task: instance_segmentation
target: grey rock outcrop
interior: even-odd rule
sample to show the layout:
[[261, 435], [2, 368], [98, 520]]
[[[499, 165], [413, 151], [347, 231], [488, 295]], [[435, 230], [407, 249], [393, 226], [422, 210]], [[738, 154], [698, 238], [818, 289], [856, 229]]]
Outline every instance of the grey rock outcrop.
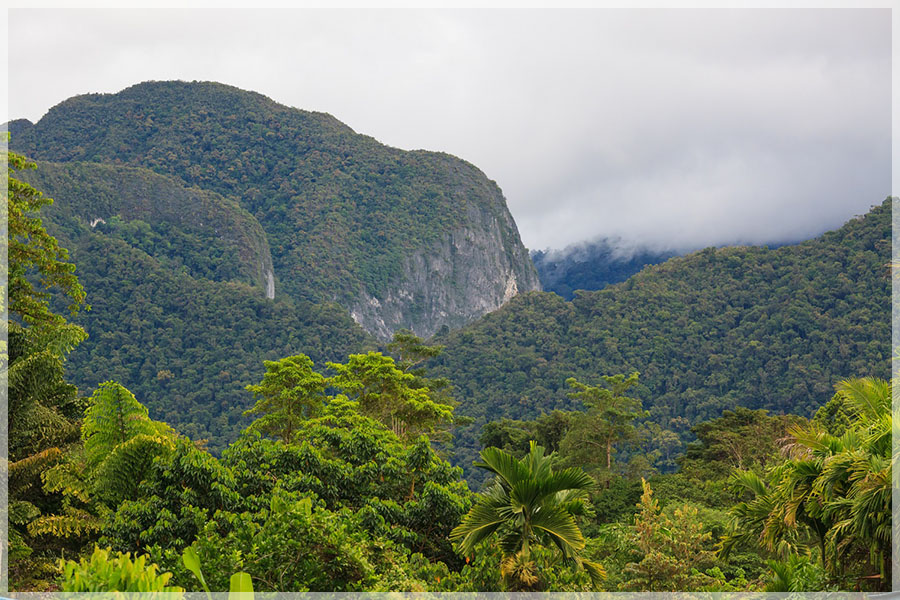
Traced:
[[465, 225], [444, 235], [439, 242], [424, 250], [419, 250], [404, 260], [402, 279], [380, 298], [362, 292], [356, 303], [351, 306], [351, 315], [363, 328], [382, 340], [390, 339], [394, 331], [405, 328], [422, 337], [430, 337], [443, 327], [458, 328], [501, 306], [518, 293], [541, 289], [538, 276], [527, 251], [522, 244], [515, 224], [498, 189], [491, 183], [497, 194], [490, 205], [472, 202], [467, 205]]

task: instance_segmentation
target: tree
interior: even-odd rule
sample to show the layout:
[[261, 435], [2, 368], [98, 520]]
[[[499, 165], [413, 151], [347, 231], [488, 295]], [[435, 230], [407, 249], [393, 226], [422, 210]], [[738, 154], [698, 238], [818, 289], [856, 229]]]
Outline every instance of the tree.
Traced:
[[464, 482], [459, 480], [460, 470], [441, 459], [431, 447], [426, 436], [421, 436], [412, 443], [406, 442], [372, 418], [360, 414], [356, 403], [340, 395], [326, 405], [321, 415], [303, 422], [294, 441], [288, 444], [262, 439], [250, 432], [232, 445], [223, 455], [223, 463], [231, 467], [238, 482], [238, 491], [243, 498], [263, 497], [278, 485], [288, 489], [315, 493], [330, 510], [347, 509], [369, 513], [369, 524], [374, 532], [384, 530], [387, 536], [430, 558], [455, 566], [459, 559], [453, 551], [447, 537], [470, 506], [470, 494]]
[[101, 384], [89, 400], [81, 430], [84, 452], [84, 476], [90, 483], [91, 491], [114, 508], [123, 500], [132, 498], [149, 469], [155, 457], [167, 454], [173, 450], [176, 434], [167, 424], [150, 420], [147, 408], [138, 401], [131, 392], [116, 382], [109, 381]]
[[582, 514], [586, 507], [587, 492], [594, 486], [593, 480], [580, 469], [572, 468], [554, 472], [551, 467], [551, 456], [544, 455], [544, 449], [532, 441], [529, 454], [519, 460], [498, 448], [487, 448], [481, 452], [482, 462], [475, 465], [493, 473], [495, 478], [490, 488], [478, 498], [474, 506], [450, 535], [463, 553], [470, 554], [479, 543], [495, 533], [499, 534], [499, 545], [503, 553], [501, 572], [510, 591], [537, 591], [543, 587], [538, 568], [533, 561], [532, 546], [554, 547], [563, 561], [571, 561], [588, 572], [595, 585], [603, 578], [603, 570], [599, 565], [582, 559], [579, 554], [586, 544], [573, 514]]
[[581, 383], [574, 378], [569, 378], [566, 382], [573, 391], [569, 393], [570, 397], [581, 401], [588, 411], [583, 419], [574, 419], [574, 423], [561, 444], [560, 453], [566, 457], [570, 463], [586, 465], [594, 464], [599, 451], [605, 458], [605, 468], [607, 472], [612, 470], [612, 457], [615, 444], [633, 438], [635, 434], [634, 420], [649, 414], [642, 410], [640, 400], [625, 396], [626, 391], [632, 386], [637, 384], [639, 373], [635, 372], [626, 378], [623, 374], [612, 376], [600, 376], [606, 386], [592, 386]]
[[551, 453], [558, 450], [561, 442], [570, 428], [575, 417], [582, 413], [553, 410], [552, 412], [542, 414], [537, 418], [530, 421], [514, 420], [505, 418], [487, 423], [482, 427], [482, 432], [479, 441], [482, 447], [497, 447], [519, 458], [528, 453], [532, 439]]
[[[441, 355], [444, 349], [444, 345], [429, 345], [409, 330], [403, 329], [395, 332], [391, 341], [387, 346], [387, 351], [395, 358], [397, 368], [406, 373], [413, 375], [414, 379], [409, 386], [413, 388], [424, 388], [428, 390], [431, 398], [435, 403], [449, 406], [455, 410], [459, 404], [451, 395], [452, 389], [449, 379], [445, 377], [426, 377], [427, 370], [423, 365]], [[450, 442], [452, 437], [450, 433], [451, 428], [459, 428], [470, 424], [475, 420], [470, 417], [454, 415], [452, 422], [446, 422], [434, 428], [428, 435], [434, 442]]]
[[643, 494], [630, 538], [641, 560], [625, 565], [630, 577], [621, 587], [626, 590], [639, 591], [689, 591], [711, 581], [710, 577], [697, 573], [696, 568], [714, 563], [715, 553], [705, 547], [711, 538], [711, 533], [703, 531], [703, 524], [699, 521], [697, 509], [687, 505], [675, 510], [673, 519], [663, 514], [657, 501], [652, 498], [652, 491], [648, 483], [642, 479]]
[[414, 440], [421, 434], [431, 434], [438, 426], [453, 423], [453, 406], [432, 399], [430, 390], [426, 387], [415, 387], [416, 376], [398, 369], [394, 359], [383, 355], [379, 352], [370, 352], [366, 354], [355, 354], [350, 356], [347, 364], [327, 363], [337, 374], [328, 380], [329, 384], [341, 390], [358, 403], [360, 413], [375, 419], [393, 431], [397, 436], [406, 441]]
[[882, 589], [890, 589], [891, 572], [892, 482], [891, 476], [896, 458], [892, 453], [891, 385], [886, 381], [874, 378], [843, 380], [836, 386], [838, 395], [842, 397], [855, 415], [851, 430], [857, 435], [847, 436], [847, 448], [825, 464], [821, 478], [816, 483], [816, 490], [825, 497], [824, 515], [834, 524], [827, 535], [835, 550], [835, 564], [841, 564], [854, 544], [868, 550], [870, 562], [877, 567]]
[[[55, 466], [78, 441], [78, 419], [83, 408], [77, 396], [77, 389], [65, 381], [63, 366], [66, 355], [87, 336], [85, 331], [49, 309], [48, 299], [53, 288], [69, 299], [69, 309], [74, 315], [84, 302], [85, 293], [74, 273], [74, 265], [67, 262], [68, 254], [44, 228], [37, 213], [52, 202], [33, 187], [7, 174], [13, 171], [36, 167], [19, 154], [3, 152], [0, 156], [4, 163], [0, 171], [6, 180], [2, 186], [7, 212], [7, 229], [3, 231], [8, 255], [7, 285], [0, 300], [10, 320], [4, 320], [9, 343], [1, 345], [3, 386], [8, 386], [9, 466], [10, 574], [13, 588], [28, 585], [30, 577], [38, 577], [61, 547], [78, 543], [43, 534], [60, 521], [67, 523], [66, 535], [97, 531], [97, 522], [79, 513], [54, 491], [47, 491], [42, 479], [44, 473]], [[34, 288], [35, 279], [43, 289]]]
[[891, 550], [891, 437], [892, 425], [890, 384], [874, 377], [841, 381], [836, 388], [850, 415], [848, 429], [840, 436], [828, 434], [817, 421], [791, 428], [782, 461], [768, 469], [764, 477], [738, 470], [731, 478], [735, 487], [752, 493], [753, 497], [736, 505], [732, 510], [732, 531], [723, 539], [722, 552], [725, 557], [738, 543], [756, 541], [760, 546], [786, 560], [811, 546], [815, 548], [821, 565], [832, 580], [838, 581], [850, 574], [868, 578], [875, 569], [882, 589], [889, 589]]
[[[407, 329], [395, 331], [391, 342], [387, 346], [387, 350], [396, 357], [397, 367], [404, 372], [419, 376], [424, 376], [424, 369], [419, 366], [426, 361], [437, 357], [443, 352], [444, 346], [438, 345], [429, 346], [420, 338]], [[441, 381], [446, 382], [443, 378]]]
[[[65, 262], [69, 255], [43, 227], [37, 211], [53, 202], [31, 186], [12, 177], [7, 177], [6, 202], [8, 209], [8, 271], [7, 308], [12, 319], [8, 324], [9, 346], [1, 349], [9, 364], [3, 375], [9, 390], [9, 452], [12, 459], [20, 459], [66, 442], [77, 428], [71, 421], [77, 420], [79, 408], [75, 406], [76, 389], [63, 380], [63, 364], [65, 355], [88, 336], [82, 328], [68, 323], [64, 317], [50, 311], [48, 303], [49, 292], [36, 290], [31, 280], [38, 279], [45, 290], [56, 288], [69, 298], [73, 315], [84, 302], [85, 294], [74, 273], [75, 265]], [[11, 170], [36, 167], [24, 157], [14, 153], [2, 153], [2, 157]]]
[[762, 471], [767, 465], [779, 457], [780, 442], [785, 438], [790, 427], [806, 421], [794, 415], [769, 415], [767, 410], [752, 410], [742, 407], [723, 411], [721, 417], [697, 424], [691, 430], [698, 440], [689, 444], [685, 453], [678, 461], [682, 472], [698, 480], [726, 479], [734, 469]]
[[[45, 197], [33, 187], [12, 177], [7, 177], [8, 233], [8, 310], [25, 324], [38, 327], [66, 325], [65, 318], [52, 312], [48, 303], [50, 288], [57, 288], [70, 299], [69, 310], [74, 315], [84, 303], [85, 293], [75, 274], [75, 265], [68, 262], [68, 252], [59, 246], [57, 240], [46, 232], [40, 219], [37, 215], [40, 209], [53, 203], [52, 199]], [[33, 169], [37, 166], [21, 155], [9, 151], [2, 156], [8, 161], [9, 170]], [[29, 275], [37, 276], [43, 290], [36, 289]]]
[[736, 494], [750, 494], [752, 498], [740, 502], [732, 508], [731, 532], [724, 537], [722, 543], [722, 556], [727, 557], [733, 548], [740, 543], [754, 544], [780, 558], [787, 558], [813, 544], [818, 550], [818, 558], [822, 566], [827, 566], [826, 535], [833, 523], [824, 512], [823, 499], [816, 489], [816, 482], [822, 475], [826, 461], [844, 450], [844, 442], [824, 432], [814, 424], [806, 427], [796, 426], [790, 428], [788, 442], [782, 451], [787, 455], [781, 462], [771, 465], [763, 476], [751, 471], [735, 470], [729, 481]]
[[286, 443], [292, 441], [295, 432], [301, 422], [319, 414], [327, 397], [325, 391], [328, 383], [325, 377], [313, 370], [313, 362], [308, 356], [300, 354], [275, 361], [264, 361], [266, 371], [260, 384], [246, 386], [257, 398], [257, 403], [243, 414], [248, 415], [262, 415], [249, 427], [264, 434], [276, 436]]

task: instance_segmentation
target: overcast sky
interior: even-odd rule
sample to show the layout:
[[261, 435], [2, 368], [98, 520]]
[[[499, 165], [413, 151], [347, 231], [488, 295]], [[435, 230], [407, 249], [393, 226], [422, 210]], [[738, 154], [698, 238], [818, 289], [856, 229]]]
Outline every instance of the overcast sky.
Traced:
[[262, 93], [279, 102], [304, 109], [328, 112], [355, 129], [394, 147], [446, 151], [474, 163], [501, 186], [528, 248], [556, 248], [599, 237], [621, 237], [625, 244], [684, 250], [734, 243], [769, 243], [809, 238], [863, 213], [891, 193], [891, 16], [888, 9], [478, 11], [248, 10], [17, 10], [9, 12], [9, 104], [0, 106], [9, 117], [37, 121], [50, 107], [78, 93], [117, 91], [144, 80], [214, 80]]

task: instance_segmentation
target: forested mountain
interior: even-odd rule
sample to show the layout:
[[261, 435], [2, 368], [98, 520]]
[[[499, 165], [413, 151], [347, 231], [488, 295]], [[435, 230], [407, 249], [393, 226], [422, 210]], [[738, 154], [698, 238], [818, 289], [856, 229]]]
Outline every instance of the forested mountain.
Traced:
[[462, 413], [476, 418], [476, 424], [457, 441], [457, 464], [468, 465], [474, 457], [477, 433], [483, 423], [503, 417], [528, 419], [557, 408], [573, 409], [578, 403], [567, 396], [567, 377], [594, 384], [601, 375], [641, 372], [636, 394], [657, 424], [684, 436], [690, 424], [717, 417], [725, 410], [740, 406], [809, 416], [829, 399], [836, 379], [870, 375], [887, 378], [890, 371], [890, 300], [891, 200], [886, 200], [867, 214], [813, 240], [772, 250], [758, 247], [710, 248], [648, 268], [623, 282], [595, 292], [579, 293], [572, 303], [547, 292], [525, 294], [469, 326], [435, 340], [447, 348], [433, 364], [433, 373], [450, 378]]
[[443, 326], [457, 327], [501, 305], [516, 293], [539, 289], [539, 281], [499, 188], [474, 166], [444, 153], [398, 150], [356, 133], [330, 115], [284, 107], [263, 96], [216, 83], [147, 82], [114, 94], [91, 94], [74, 97], [54, 107], [35, 125], [20, 120], [10, 123], [11, 146], [35, 159], [60, 162], [85, 161], [141, 166], [161, 174], [176, 176], [188, 184], [234, 199], [259, 222], [267, 235], [279, 292], [293, 299], [314, 302], [335, 301], [348, 308], [362, 327], [384, 339], [401, 326], [429, 336]]
[[555, 292], [567, 300], [573, 300], [575, 290], [593, 291], [602, 289], [608, 285], [624, 281], [648, 265], [658, 264], [672, 257], [676, 253], [639, 249], [625, 253], [620, 252], [613, 240], [602, 239], [594, 242], [585, 243], [559, 250], [532, 251], [531, 256], [537, 270], [543, 291]]
[[94, 389], [102, 382], [113, 378], [131, 389], [157, 419], [164, 420], [195, 439], [208, 439], [211, 449], [221, 450], [250, 422], [241, 413], [252, 405], [252, 395], [243, 388], [260, 380], [264, 361], [303, 352], [320, 364], [375, 346], [376, 341], [364, 332], [340, 305], [279, 298], [274, 301], [266, 299], [271, 260], [265, 236], [255, 219], [235, 203], [212, 192], [187, 187], [180, 181], [139, 168], [91, 163], [40, 163], [37, 169], [19, 174], [55, 200], [42, 213], [47, 229], [69, 249], [91, 308], [72, 319], [90, 335], [67, 359], [68, 378], [82, 390]]

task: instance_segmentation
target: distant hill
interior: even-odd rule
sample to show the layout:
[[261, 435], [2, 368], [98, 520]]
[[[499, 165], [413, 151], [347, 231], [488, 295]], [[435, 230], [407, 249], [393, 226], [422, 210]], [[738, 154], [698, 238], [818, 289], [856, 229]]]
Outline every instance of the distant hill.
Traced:
[[636, 250], [626, 254], [619, 251], [615, 243], [610, 240], [603, 239], [569, 247], [563, 250], [532, 251], [531, 256], [537, 270], [543, 290], [557, 293], [567, 300], [573, 300], [575, 290], [597, 291], [612, 284], [624, 281], [648, 265], [658, 264], [677, 254], [673, 252], [655, 252], [648, 250]]
[[457, 461], [467, 466], [475, 456], [479, 426], [502, 417], [531, 418], [557, 408], [578, 408], [567, 396], [566, 379], [573, 376], [586, 383], [598, 384], [600, 375], [641, 372], [637, 395], [659, 425], [686, 433], [680, 416], [692, 424], [720, 416], [723, 410], [739, 406], [810, 415], [832, 396], [834, 383], [844, 378], [872, 375], [884, 378], [890, 377], [890, 314], [891, 200], [887, 200], [867, 214], [813, 240], [776, 249], [753, 247], [710, 248], [646, 268], [626, 281], [595, 292], [578, 293], [572, 303], [548, 292], [525, 294], [469, 326], [438, 338], [447, 348], [433, 365], [434, 374], [449, 377], [462, 404], [458, 411], [476, 418], [476, 424], [457, 441]]
[[473, 165], [444, 153], [398, 150], [356, 133], [330, 115], [282, 106], [261, 95], [216, 83], [144, 82], [115, 94], [90, 94], [71, 98], [54, 107], [35, 125], [22, 120], [9, 123], [12, 148], [38, 160], [61, 162], [98, 162], [143, 167], [160, 174], [178, 177], [189, 187], [197, 187], [235, 201], [259, 222], [267, 237], [278, 287], [275, 292], [302, 302], [338, 301], [369, 331], [385, 340], [401, 326], [427, 337], [443, 326], [458, 327], [500, 306], [516, 293], [539, 289], [539, 280], [499, 188]]

